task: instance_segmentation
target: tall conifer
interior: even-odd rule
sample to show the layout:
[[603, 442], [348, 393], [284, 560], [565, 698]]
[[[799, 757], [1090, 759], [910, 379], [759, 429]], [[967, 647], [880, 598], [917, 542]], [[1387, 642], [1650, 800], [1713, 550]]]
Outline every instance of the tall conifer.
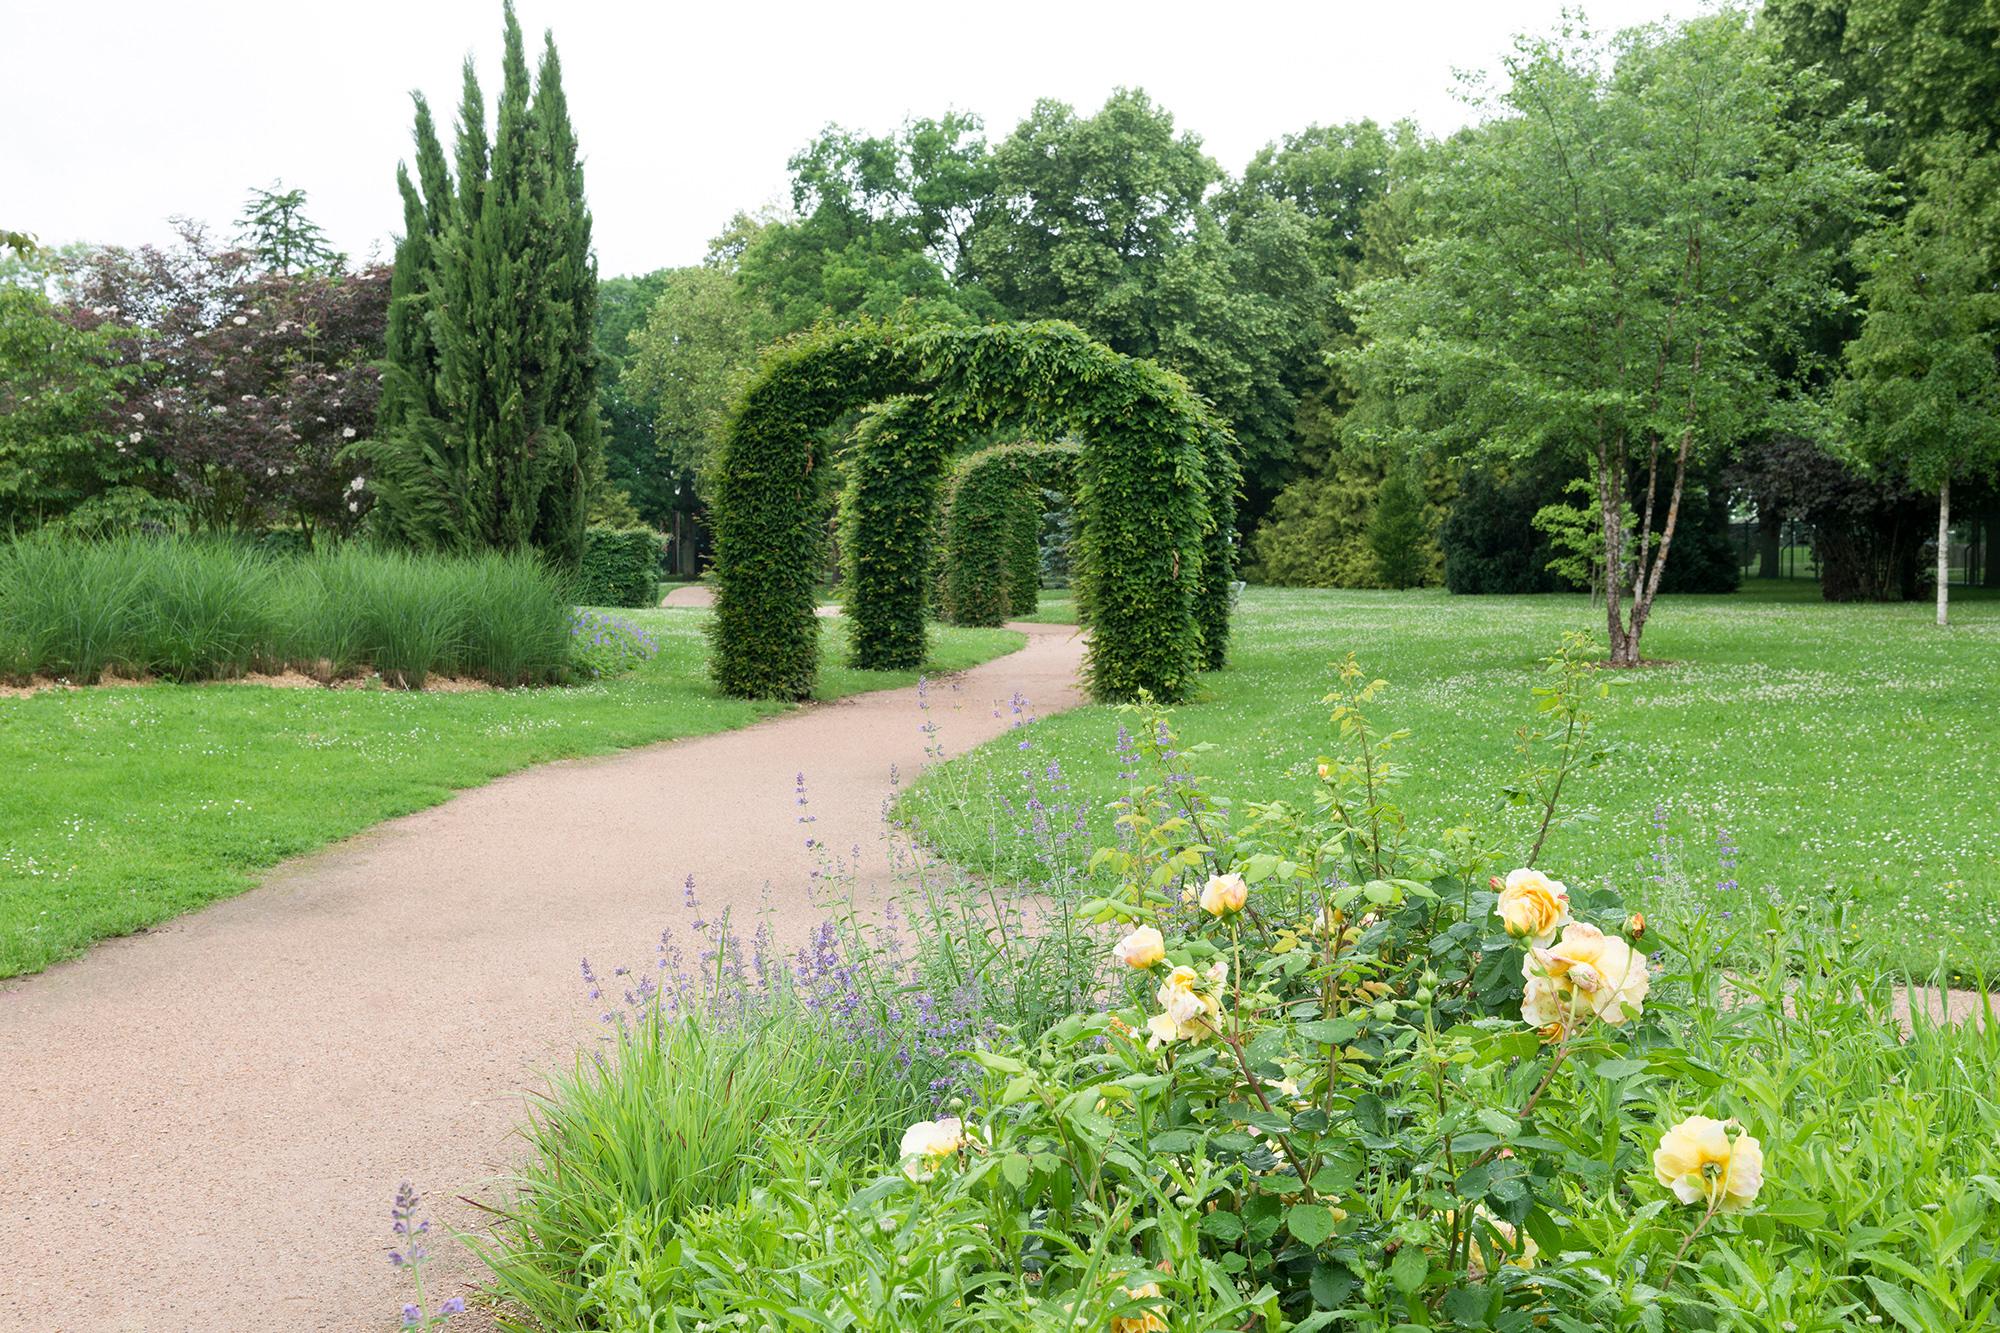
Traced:
[[536, 547], [564, 566], [580, 560], [590, 486], [601, 471], [601, 430], [597, 414], [593, 338], [596, 277], [576, 139], [570, 124], [552, 37], [546, 40], [538, 87], [531, 79], [521, 30], [511, 4], [506, 6], [503, 74], [491, 139], [475, 68], [465, 64], [453, 182], [424, 101], [417, 99], [418, 188], [399, 167], [406, 231], [399, 243], [380, 430], [361, 450], [373, 466], [382, 521], [391, 537], [429, 549]]

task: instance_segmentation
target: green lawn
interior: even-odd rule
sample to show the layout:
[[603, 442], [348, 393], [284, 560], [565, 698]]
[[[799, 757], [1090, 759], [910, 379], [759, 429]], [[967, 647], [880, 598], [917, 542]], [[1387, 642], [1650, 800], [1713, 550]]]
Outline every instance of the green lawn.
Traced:
[[[226, 684], [108, 688], [0, 701], [0, 977], [40, 969], [106, 936], [125, 933], [244, 890], [273, 864], [533, 763], [734, 728], [781, 709], [718, 696], [706, 677], [705, 611], [614, 612], [660, 635], [661, 654], [629, 676], [583, 687], [475, 693], [301, 690]], [[947, 629], [934, 643], [935, 670], [960, 669], [1016, 649], [1023, 638], [1010, 631]], [[860, 671], [830, 664], [845, 656], [843, 622], [829, 621], [821, 698], [906, 683], [915, 675]]]
[[[1887, 943], [1905, 965], [2000, 973], [2000, 600], [1955, 596], [1954, 627], [1937, 631], [1929, 604], [1833, 606], [1759, 586], [1737, 596], [1664, 598], [1646, 635], [1646, 653], [1673, 664], [1628, 674], [1606, 711], [1602, 735], [1622, 747], [1610, 766], [1585, 774], [1569, 807], [1594, 819], [1554, 836], [1541, 864], [1571, 882], [1615, 881], [1641, 905], [1664, 892], [1653, 881], [1663, 873], [1678, 891], [1721, 895], [1732, 908], [1851, 889], [1861, 930]], [[1314, 757], [1334, 746], [1322, 704], [1330, 662], [1350, 650], [1391, 685], [1377, 711], [1384, 722], [1414, 732], [1399, 752], [1410, 773], [1401, 801], [1418, 822], [1471, 815], [1520, 852], [1522, 813], [1501, 808], [1495, 791], [1514, 766], [1513, 731], [1525, 717], [1531, 666], [1569, 629], [1603, 625], [1582, 597], [1454, 598], [1439, 592], [1393, 593], [1250, 589], [1237, 619], [1230, 669], [1206, 678], [1202, 699], [1180, 710], [1182, 740], [1219, 746], [1203, 763], [1217, 792], [1256, 799], [1305, 789]], [[1031, 761], [1012, 736], [928, 776], [903, 807], [948, 854], [977, 867], [1015, 843], [994, 833], [987, 790], [1018, 790], [1022, 768], [1059, 761], [1077, 796], [1100, 813], [1116, 791], [1116, 712], [1091, 706], [1036, 724]], [[1719, 864], [1722, 834], [1738, 848], [1734, 869]]]

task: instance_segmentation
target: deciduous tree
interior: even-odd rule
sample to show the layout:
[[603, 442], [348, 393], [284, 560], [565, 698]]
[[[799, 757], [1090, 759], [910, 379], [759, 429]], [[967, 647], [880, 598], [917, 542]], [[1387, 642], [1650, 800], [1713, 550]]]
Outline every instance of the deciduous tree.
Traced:
[[[1605, 605], [1612, 663], [1635, 666], [1679, 522], [1691, 467], [1769, 423], [1787, 376], [1772, 347], [1793, 345], [1792, 375], [1807, 361], [1798, 333], [1809, 318], [1845, 299], [1831, 273], [1837, 254], [1817, 241], [1829, 220], [1864, 218], [1880, 188], [1839, 121], [1791, 114], [1815, 90], [1815, 75], [1786, 67], [1739, 12], [1727, 11], [1681, 25], [1634, 30], [1606, 48], [1582, 32], [1522, 42], [1507, 63], [1508, 87], [1485, 103], [1486, 123], [1446, 147], [1438, 170], [1423, 177], [1437, 233], [1412, 247], [1409, 275], [1369, 285], [1356, 299], [1361, 331], [1375, 340], [1348, 358], [1373, 393], [1432, 405], [1430, 416], [1408, 411], [1393, 432], [1406, 447], [1431, 439], [1509, 455], [1570, 454], [1595, 477], [1610, 581]], [[1627, 497], [1636, 497], [1638, 551], [1628, 552], [1621, 518]]]

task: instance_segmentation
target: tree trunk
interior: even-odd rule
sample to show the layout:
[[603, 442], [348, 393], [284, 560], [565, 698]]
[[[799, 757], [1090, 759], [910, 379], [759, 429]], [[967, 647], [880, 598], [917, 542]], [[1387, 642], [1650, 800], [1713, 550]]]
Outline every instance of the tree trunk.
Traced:
[[1609, 659], [1611, 665], [1626, 666], [1634, 664], [1622, 613], [1623, 579], [1622, 519], [1624, 498], [1622, 484], [1615, 486], [1611, 482], [1612, 470], [1604, 449], [1600, 445], [1596, 480], [1605, 550], [1604, 579]]
[[1950, 482], [1948, 475], [1940, 487], [1937, 550], [1936, 624], [1943, 628], [1948, 622]]
[[1774, 506], [1759, 506], [1757, 526], [1758, 578], [1775, 579], [1782, 577], [1781, 560], [1781, 537], [1784, 519], [1781, 511]]

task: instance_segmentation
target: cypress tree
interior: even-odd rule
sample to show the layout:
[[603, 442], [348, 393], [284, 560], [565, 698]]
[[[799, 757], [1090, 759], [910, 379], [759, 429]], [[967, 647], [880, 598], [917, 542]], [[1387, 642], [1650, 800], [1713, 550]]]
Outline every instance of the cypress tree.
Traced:
[[597, 273], [591, 250], [592, 220], [585, 201], [582, 166], [562, 84], [560, 61], [551, 34], [546, 34], [533, 105], [539, 161], [544, 170], [539, 179], [540, 255], [544, 264], [552, 361], [543, 370], [549, 389], [546, 411], [551, 434], [566, 441], [565, 451], [543, 496], [539, 545], [570, 564], [581, 558], [590, 497], [603, 481], [603, 446], [598, 401], [595, 345]]
[[434, 485], [442, 474], [425, 463], [438, 446], [437, 427], [440, 410], [435, 394], [436, 359], [429, 319], [431, 292], [436, 281], [437, 249], [456, 207], [449, 171], [425, 97], [414, 93], [418, 183], [413, 185], [406, 165], [398, 164], [397, 181], [403, 204], [404, 232], [396, 244], [385, 339], [386, 353], [378, 412], [377, 440], [364, 441], [354, 450], [369, 465], [379, 502], [373, 520], [393, 539], [412, 546], [450, 545], [444, 536], [455, 529], [454, 515]]
[[503, 69], [492, 138], [488, 138], [483, 95], [471, 60], [465, 66], [452, 180], [424, 101], [417, 99], [418, 188], [399, 166], [406, 230], [399, 243], [378, 437], [357, 450], [373, 464], [380, 520], [388, 536], [428, 549], [536, 547], [565, 567], [579, 562], [593, 467], [601, 469], [601, 430], [597, 416], [593, 338], [596, 280], [580, 163], [552, 39], [546, 41], [538, 87], [532, 84], [520, 27], [511, 4], [506, 6]]
[[1366, 535], [1376, 561], [1378, 577], [1383, 585], [1396, 590], [1420, 585], [1426, 561], [1425, 545], [1428, 535], [1421, 496], [1404, 467], [1393, 468], [1379, 491]]

